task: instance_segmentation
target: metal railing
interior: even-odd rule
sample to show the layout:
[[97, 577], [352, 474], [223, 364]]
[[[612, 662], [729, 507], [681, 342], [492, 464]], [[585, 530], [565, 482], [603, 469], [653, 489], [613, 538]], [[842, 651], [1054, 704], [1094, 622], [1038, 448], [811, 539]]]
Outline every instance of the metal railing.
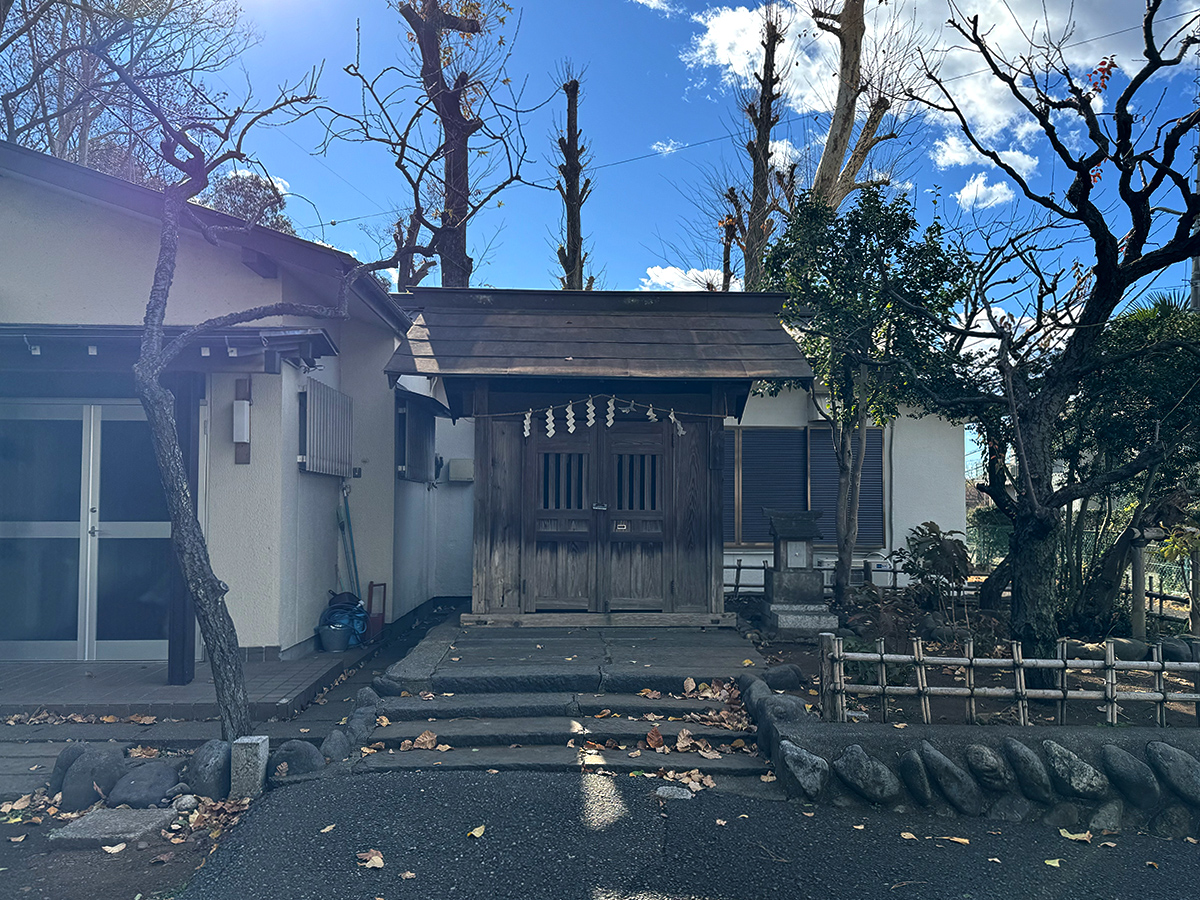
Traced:
[[[876, 652], [853, 652], [844, 650], [843, 639], [827, 632], [819, 636], [821, 675], [820, 693], [822, 717], [827, 721], [847, 722], [847, 698], [852, 695], [878, 697], [882, 722], [888, 721], [888, 698], [918, 696], [922, 721], [931, 725], [930, 697], [963, 698], [967, 724], [978, 724], [976, 699], [989, 698], [1016, 701], [1020, 726], [1029, 725], [1029, 700], [1055, 701], [1057, 705], [1056, 723], [1066, 724], [1068, 701], [1102, 701], [1107, 725], [1117, 725], [1118, 701], [1154, 702], [1156, 725], [1166, 726], [1166, 704], [1175, 702], [1196, 703], [1196, 723], [1200, 726], [1200, 643], [1191, 643], [1191, 662], [1166, 662], [1162, 642], [1151, 646], [1152, 660], [1127, 661], [1117, 659], [1113, 640], [1105, 641], [1103, 660], [1067, 659], [1067, 640], [1059, 640], [1056, 659], [1025, 659], [1019, 642], [1012, 642], [1012, 659], [975, 656], [972, 641], [964, 643], [964, 657], [925, 656], [923, 640], [914, 640], [912, 654], [886, 653], [882, 638], [876, 642]], [[965, 683], [961, 686], [928, 685], [928, 667], [961, 667]], [[1118, 690], [1117, 673], [1125, 671], [1145, 672], [1153, 675], [1154, 690]], [[1104, 678], [1103, 690], [1068, 688], [1067, 671], [1102, 671]], [[846, 680], [846, 663], [875, 664], [876, 683], [856, 683]], [[978, 671], [1011, 671], [1014, 679], [1013, 687], [976, 685], [976, 676]], [[913, 666], [916, 685], [889, 685], [887, 666]], [[1049, 670], [1055, 674], [1055, 688], [1028, 688], [1025, 675], [1029, 670]], [[1187, 692], [1167, 690], [1166, 676], [1170, 673], [1192, 673], [1194, 688]]]

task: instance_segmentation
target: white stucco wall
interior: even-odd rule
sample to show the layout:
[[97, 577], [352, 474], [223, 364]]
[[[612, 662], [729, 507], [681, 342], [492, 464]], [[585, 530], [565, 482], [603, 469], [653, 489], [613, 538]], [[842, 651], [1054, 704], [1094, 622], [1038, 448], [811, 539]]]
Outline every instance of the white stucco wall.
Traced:
[[[0, 228], [4, 249], [4, 272], [0, 282], [0, 320], [53, 324], [136, 324], [142, 320], [158, 251], [159, 231], [158, 223], [12, 177], [0, 177]], [[279, 301], [282, 289], [281, 279], [263, 279], [241, 263], [239, 247], [213, 247], [196, 234], [184, 230], [182, 235], [166, 323], [190, 323], [245, 307]], [[48, 248], [56, 248], [53, 258], [48, 258]]]
[[473, 551], [474, 483], [450, 482], [447, 477], [450, 459], [474, 459], [474, 424], [463, 419], [453, 425], [448, 419], [437, 419], [436, 451], [446, 462], [434, 499], [434, 527], [437, 550], [431, 586], [432, 596], [447, 597], [467, 597], [471, 596]]

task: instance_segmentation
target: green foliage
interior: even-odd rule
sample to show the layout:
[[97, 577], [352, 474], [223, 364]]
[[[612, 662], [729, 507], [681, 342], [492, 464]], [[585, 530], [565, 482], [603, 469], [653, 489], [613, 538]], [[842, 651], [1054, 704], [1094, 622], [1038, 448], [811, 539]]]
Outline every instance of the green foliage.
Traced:
[[929, 521], [913, 528], [906, 539], [907, 547], [896, 550], [892, 555], [900, 564], [900, 570], [911, 578], [910, 592], [919, 602], [943, 606], [946, 595], [953, 590], [960, 590], [966, 582], [970, 567], [966, 544], [954, 535], [962, 535], [960, 531], [942, 531], [935, 522]]
[[977, 567], [988, 570], [1009, 553], [1012, 522], [997, 506], [989, 504], [976, 507], [969, 511], [967, 518], [967, 541], [972, 560]]
[[[854, 422], [862, 411], [878, 425], [896, 416], [900, 405], [918, 401], [912, 390], [915, 373], [937, 369], [944, 337], [930, 318], [948, 315], [964, 295], [966, 265], [960, 254], [944, 246], [942, 228], [937, 222], [919, 234], [911, 203], [903, 194], [887, 201], [879, 188], [861, 190], [853, 207], [840, 214], [809, 196], [797, 204], [784, 233], [766, 255], [766, 288], [789, 293], [783, 312], [784, 323], [795, 330], [817, 377], [828, 388], [830, 413], [841, 422]], [[902, 298], [919, 297], [925, 314], [915, 312]]]
[[263, 176], [247, 171], [239, 170], [214, 180], [212, 186], [198, 198], [199, 202], [208, 207], [246, 221], [255, 220], [258, 226], [295, 236], [296, 232], [294, 225], [284, 211], [286, 204], [286, 198], [275, 185]]

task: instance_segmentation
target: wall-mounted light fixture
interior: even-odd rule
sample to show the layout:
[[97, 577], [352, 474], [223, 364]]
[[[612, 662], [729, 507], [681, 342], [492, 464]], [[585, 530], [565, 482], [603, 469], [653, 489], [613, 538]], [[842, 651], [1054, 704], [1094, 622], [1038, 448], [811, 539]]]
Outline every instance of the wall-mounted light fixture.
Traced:
[[250, 464], [251, 419], [250, 413], [251, 401], [251, 378], [240, 378], [235, 380], [235, 396], [232, 409], [232, 440], [235, 451], [235, 464]]

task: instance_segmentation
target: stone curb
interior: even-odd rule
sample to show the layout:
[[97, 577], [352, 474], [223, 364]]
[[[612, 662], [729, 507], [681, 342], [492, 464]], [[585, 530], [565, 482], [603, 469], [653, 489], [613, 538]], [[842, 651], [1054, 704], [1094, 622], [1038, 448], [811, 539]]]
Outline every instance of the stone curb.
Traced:
[[797, 697], [773, 693], [757, 674], [745, 673], [739, 680], [745, 709], [758, 726], [760, 751], [769, 754], [788, 796], [842, 807], [863, 806], [886, 807], [902, 813], [921, 810], [940, 816], [979, 816], [1012, 823], [1042, 821], [1060, 828], [1113, 832], [1134, 828], [1168, 839], [1200, 834], [1200, 729], [1110, 728], [1063, 726], [1047, 727], [861, 724], [824, 723]]

